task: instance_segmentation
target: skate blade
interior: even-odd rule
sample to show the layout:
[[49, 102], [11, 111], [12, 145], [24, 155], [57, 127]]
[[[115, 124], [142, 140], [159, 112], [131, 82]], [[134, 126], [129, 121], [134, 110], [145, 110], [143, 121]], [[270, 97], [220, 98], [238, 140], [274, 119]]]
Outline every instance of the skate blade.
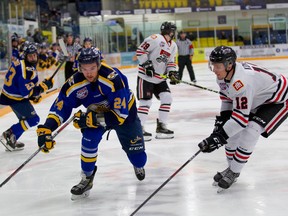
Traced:
[[212, 186], [218, 186], [218, 182], [214, 181], [212, 184]]
[[228, 190], [220, 187], [218, 187], [217, 192], [218, 194], [224, 192], [222, 191]]
[[85, 198], [89, 196], [90, 192], [90, 190], [87, 190], [89, 191], [86, 191], [82, 194], [80, 195], [76, 195], [72, 194], [71, 199], [73, 201], [79, 200]]
[[145, 142], [150, 141], [152, 140], [152, 136], [147, 136], [145, 137], [144, 135], [144, 141], [147, 141]]
[[[217, 193], [220, 193], [228, 189], [227, 187], [227, 189], [219, 187], [218, 188]], [[237, 177], [233, 182], [232, 185], [231, 184], [229, 188], [235, 183], [237, 182]], [[218, 186], [218, 182], [217, 185], [215, 186]]]
[[9, 150], [7, 147], [5, 150], [6, 152], [10, 152], [19, 151], [24, 149], [24, 147], [20, 147], [22, 148], [16, 148], [12, 150]]
[[5, 140], [4, 142], [2, 138], [1, 137], [0, 141], [6, 149], [6, 151], [12, 152], [13, 151], [15, 150], [13, 149], [8, 147], [5, 143]]
[[155, 137], [157, 139], [173, 139], [174, 138], [174, 134], [169, 134], [157, 133]]

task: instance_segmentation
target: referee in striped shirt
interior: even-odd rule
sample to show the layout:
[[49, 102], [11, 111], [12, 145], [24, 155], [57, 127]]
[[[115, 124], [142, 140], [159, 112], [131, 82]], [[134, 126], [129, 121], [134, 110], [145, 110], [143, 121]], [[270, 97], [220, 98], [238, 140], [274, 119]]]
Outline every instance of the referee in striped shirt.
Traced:
[[178, 65], [179, 69], [178, 70], [179, 80], [182, 80], [184, 67], [186, 66], [189, 73], [190, 79], [192, 82], [196, 83], [196, 80], [192, 64], [192, 60], [194, 52], [194, 49], [191, 41], [187, 38], [186, 39], [186, 34], [184, 31], [180, 31], [179, 33], [179, 37], [176, 42], [178, 49]]

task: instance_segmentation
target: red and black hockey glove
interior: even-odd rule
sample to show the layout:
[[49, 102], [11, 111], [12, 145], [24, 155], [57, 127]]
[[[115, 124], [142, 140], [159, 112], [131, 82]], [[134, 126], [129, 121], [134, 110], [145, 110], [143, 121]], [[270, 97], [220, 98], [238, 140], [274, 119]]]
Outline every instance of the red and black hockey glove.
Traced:
[[198, 144], [198, 146], [201, 150], [202, 152], [207, 153], [213, 152], [215, 150], [228, 143], [227, 142], [228, 137], [224, 130], [223, 129], [219, 132], [214, 132], [208, 137]]
[[179, 78], [178, 72], [176, 71], [169, 71], [168, 76], [171, 81], [170, 80], [170, 84], [175, 85], [180, 83]]
[[153, 66], [153, 64], [151, 60], [148, 60], [141, 65], [145, 70], [146, 75], [150, 77], [153, 77], [155, 72], [155, 70]]
[[219, 130], [222, 129], [223, 125], [229, 120], [232, 114], [232, 111], [228, 110], [226, 111], [222, 111], [220, 114], [220, 116], [216, 116], [216, 119], [215, 120], [213, 132], [221, 131]]

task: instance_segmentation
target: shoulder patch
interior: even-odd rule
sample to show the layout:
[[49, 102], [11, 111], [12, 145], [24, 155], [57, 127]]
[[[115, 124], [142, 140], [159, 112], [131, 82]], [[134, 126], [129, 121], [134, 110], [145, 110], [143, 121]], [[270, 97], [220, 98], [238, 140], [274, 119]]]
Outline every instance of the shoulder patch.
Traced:
[[71, 86], [75, 83], [74, 80], [73, 76], [69, 77], [67, 81], [70, 86]]
[[156, 36], [158, 35], [155, 34], [151, 35], [152, 40], [153, 39], [156, 39], [158, 37]]
[[233, 86], [236, 91], [239, 91], [243, 86], [244, 88], [244, 84], [240, 81], [242, 80], [237, 80], [237, 81], [233, 83]]
[[111, 72], [107, 77], [107, 79], [112, 80], [118, 75], [115, 71]]

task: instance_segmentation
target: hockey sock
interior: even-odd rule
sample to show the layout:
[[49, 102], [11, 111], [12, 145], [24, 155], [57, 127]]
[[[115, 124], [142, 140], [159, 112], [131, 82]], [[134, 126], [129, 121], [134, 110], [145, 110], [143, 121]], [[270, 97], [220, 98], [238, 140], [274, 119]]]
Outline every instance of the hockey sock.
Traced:
[[127, 154], [128, 158], [133, 165], [134, 166], [140, 168], [140, 167], [144, 167], [146, 163], [147, 159], [147, 156], [145, 152], [143, 150], [143, 152], [132, 154]]

